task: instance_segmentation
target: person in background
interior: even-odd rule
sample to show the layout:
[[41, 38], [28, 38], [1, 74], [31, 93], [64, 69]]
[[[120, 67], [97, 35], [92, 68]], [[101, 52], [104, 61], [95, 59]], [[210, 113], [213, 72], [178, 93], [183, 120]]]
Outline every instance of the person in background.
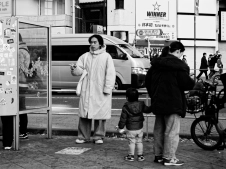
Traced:
[[128, 88], [126, 92], [126, 98], [128, 102], [127, 102], [123, 105], [120, 120], [118, 124], [118, 129], [119, 133], [123, 133], [125, 125], [127, 130], [126, 134], [127, 138], [129, 141], [129, 148], [128, 155], [123, 158], [127, 161], [134, 161], [135, 147], [136, 145], [137, 147], [137, 160], [140, 161], [144, 161], [145, 159], [143, 155], [143, 124], [144, 118], [143, 113], [151, 113], [151, 107], [146, 106], [144, 102], [145, 101], [138, 101], [139, 95], [138, 91], [134, 88]]
[[145, 82], [148, 93], [151, 99], [151, 106], [153, 114], [155, 114], [155, 121], [153, 135], [154, 133], [154, 153], [155, 157], [154, 162], [158, 163], [162, 163], [166, 166], [180, 166], [185, 163], [176, 158], [176, 151], [179, 143], [180, 121], [180, 117], [184, 118], [186, 114], [186, 104], [185, 91], [193, 89], [195, 83], [191, 78], [189, 74], [190, 70], [187, 64], [183, 62], [180, 58], [185, 50], [184, 45], [180, 42], [173, 42], [168, 46], [164, 49], [169, 52], [164, 54], [158, 58], [152, 60], [152, 65], [148, 71], [146, 77]]
[[215, 74], [215, 70], [214, 69], [216, 64], [219, 57], [219, 53], [220, 55], [219, 51], [216, 51], [216, 52], [211, 58], [209, 62], [209, 67], [210, 71], [209, 75], [209, 79]]
[[222, 59], [222, 55], [220, 54], [218, 59], [217, 62], [217, 66], [219, 69], [219, 73], [222, 74], [223, 70], [223, 64], [221, 60]]
[[206, 79], [207, 81], [208, 78], [207, 72], [208, 70], [208, 63], [206, 57], [206, 53], [203, 53], [203, 57], [201, 59], [200, 72], [198, 76], [195, 78], [199, 79], [204, 72]]
[[[30, 56], [29, 51], [25, 42], [24, 43], [21, 35], [19, 32], [19, 111], [27, 110], [26, 109], [26, 107], [25, 94], [28, 88], [27, 78], [29, 74]], [[28, 121], [28, 117], [26, 113], [24, 114], [20, 114], [19, 117], [20, 122], [19, 123], [20, 129], [19, 127], [20, 133], [19, 138], [22, 139], [28, 139], [27, 130]]]
[[6, 150], [11, 150], [13, 141], [13, 116], [1, 116], [2, 126], [2, 133], [3, 149]]
[[182, 61], [184, 61], [187, 65], [186, 55], [183, 55]]
[[210, 64], [211, 60], [213, 56], [213, 54], [209, 54], [208, 61], [208, 67]]
[[[91, 134], [92, 120], [94, 120], [94, 132], [93, 137], [94, 143], [98, 144], [102, 144], [106, 133], [106, 120], [111, 118], [112, 96], [112, 90], [113, 90], [116, 78], [116, 74], [114, 64], [112, 58], [110, 54], [106, 52], [106, 46], [103, 39], [101, 35], [92, 35], [88, 40], [90, 44], [90, 51], [82, 55], [78, 60], [75, 66], [71, 66], [71, 71], [72, 75], [78, 76], [82, 75], [85, 68], [88, 74], [87, 74], [83, 81], [82, 86], [79, 103], [79, 114], [78, 135], [78, 139], [76, 139], [76, 143], [79, 144], [84, 143], [90, 140]], [[86, 56], [86, 63], [84, 67], [84, 62]]]

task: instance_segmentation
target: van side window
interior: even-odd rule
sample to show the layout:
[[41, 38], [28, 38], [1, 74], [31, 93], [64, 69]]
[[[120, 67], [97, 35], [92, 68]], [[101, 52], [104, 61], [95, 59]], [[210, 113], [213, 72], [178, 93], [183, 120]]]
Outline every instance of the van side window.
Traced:
[[52, 60], [55, 61], [77, 61], [80, 56], [85, 53], [89, 51], [89, 47], [91, 46], [87, 45], [78, 45], [80, 46], [76, 45], [77, 46], [72, 45], [74, 46], [52, 46]]
[[107, 45], [106, 51], [112, 56], [112, 59], [122, 59], [123, 55], [123, 53], [120, 49], [115, 46], [111, 45]]

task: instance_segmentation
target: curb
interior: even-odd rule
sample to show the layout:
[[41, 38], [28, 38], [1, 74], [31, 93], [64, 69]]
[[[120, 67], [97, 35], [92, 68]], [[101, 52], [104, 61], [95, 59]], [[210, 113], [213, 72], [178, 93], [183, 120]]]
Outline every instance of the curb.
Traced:
[[[56, 128], [52, 128], [52, 135], [67, 136], [77, 136], [78, 134], [78, 130], [74, 129], [70, 129]], [[45, 128], [33, 128], [31, 127], [27, 129], [28, 133], [35, 134], [47, 134], [47, 129]], [[110, 130], [106, 132], [106, 137], [113, 137], [117, 136], [118, 137], [122, 137], [122, 134], [119, 133], [114, 130]], [[191, 139], [191, 135], [189, 134], [180, 133], [180, 135], [179, 133], [180, 138], [184, 138]], [[153, 137], [153, 133], [151, 131], [149, 134], [148, 132], [148, 137]], [[144, 131], [144, 137], [147, 137], [147, 135]], [[93, 135], [93, 132], [92, 133]]]

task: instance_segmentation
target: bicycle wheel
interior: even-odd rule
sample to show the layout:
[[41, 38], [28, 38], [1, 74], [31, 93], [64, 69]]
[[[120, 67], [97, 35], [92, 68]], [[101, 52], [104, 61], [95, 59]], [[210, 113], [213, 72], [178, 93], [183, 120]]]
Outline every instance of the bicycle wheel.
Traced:
[[220, 146], [222, 142], [222, 138], [217, 129], [217, 127], [214, 123], [212, 119], [207, 117], [205, 118], [198, 118], [195, 120], [194, 121], [191, 126], [191, 136], [195, 143], [201, 148], [205, 150], [213, 150]]

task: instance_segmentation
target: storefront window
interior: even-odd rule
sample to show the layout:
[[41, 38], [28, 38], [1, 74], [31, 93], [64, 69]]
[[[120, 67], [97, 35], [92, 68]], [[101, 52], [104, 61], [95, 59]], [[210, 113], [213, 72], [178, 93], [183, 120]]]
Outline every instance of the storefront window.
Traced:
[[65, 14], [65, 0], [41, 0], [41, 15], [58, 15]]
[[115, 0], [116, 7], [114, 8], [119, 9], [124, 9], [124, 0]]

